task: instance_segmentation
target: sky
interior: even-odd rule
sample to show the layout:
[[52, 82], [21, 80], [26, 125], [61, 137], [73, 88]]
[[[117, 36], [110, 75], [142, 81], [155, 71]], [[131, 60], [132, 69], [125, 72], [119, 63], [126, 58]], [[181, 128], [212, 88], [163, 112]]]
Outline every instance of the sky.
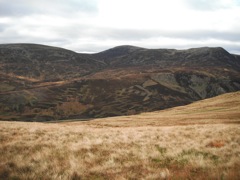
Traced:
[[232, 53], [240, 54], [240, 0], [0, 0], [0, 44], [11, 43], [29, 43], [42, 44], [66, 48], [78, 52], [99, 52], [120, 45], [131, 45], [149, 48], [160, 48], [183, 49], [206, 46], [213, 47], [222, 47]]

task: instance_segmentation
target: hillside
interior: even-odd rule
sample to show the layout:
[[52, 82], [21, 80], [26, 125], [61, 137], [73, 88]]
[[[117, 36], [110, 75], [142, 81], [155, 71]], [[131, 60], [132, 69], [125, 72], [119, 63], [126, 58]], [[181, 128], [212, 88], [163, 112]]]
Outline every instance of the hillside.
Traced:
[[[90, 121], [88, 124], [99, 126], [118, 127], [134, 127], [157, 126], [174, 126], [185, 125], [208, 124], [240, 124], [240, 91], [232, 93], [227, 93], [216, 97], [198, 101], [184, 106], [180, 106], [159, 111], [144, 113], [137, 115], [106, 118], [102, 118], [98, 120]], [[75, 124], [79, 123], [76, 120]]]
[[73, 78], [83, 76], [92, 72], [101, 67], [101, 63], [94, 60], [83, 55], [76, 53], [72, 51], [60, 48], [48, 46], [33, 44], [10, 44], [8, 45], [0, 45], [0, 62], [1, 64], [0, 69], [2, 73], [8, 74], [12, 74], [28, 78], [33, 78], [39, 81], [53, 81], [64, 80]]
[[195, 66], [199, 68], [200, 64], [203, 67], [225, 67], [227, 66], [231, 68], [235, 68], [239, 70], [240, 66], [239, 57], [232, 55], [222, 48], [220, 47], [210, 48], [208, 47], [194, 48], [186, 50], [164, 49], [146, 49], [137, 47], [129, 46], [119, 46], [93, 55], [94, 58], [100, 59], [114, 67], [130, 67], [148, 65], [154, 65], [159, 68], [187, 67], [195, 67]]
[[239, 157], [240, 153], [240, 92], [235, 92], [196, 102], [186, 106], [176, 107], [171, 109], [147, 113], [131, 116], [126, 116], [97, 119], [93, 119], [90, 121], [68, 120], [60, 122], [43, 123], [37, 122], [14, 122], [0, 121], [0, 179], [207, 179], [231, 179], [236, 180], [240, 178], [240, 170], [239, 172], [240, 161]]
[[65, 49], [54, 47], [32, 44], [9, 44], [0, 46], [0, 119], [7, 120], [34, 121], [44, 121], [62, 119], [71, 119], [80, 118], [84, 119], [134, 114], [145, 112], [154, 111], [188, 104], [192, 102], [226, 93], [240, 90], [240, 56], [234, 55], [219, 47], [213, 48], [208, 47], [196, 48], [185, 50], [163, 49], [149, 49], [131, 46], [120, 46], [95, 54], [82, 54], [73, 52]]

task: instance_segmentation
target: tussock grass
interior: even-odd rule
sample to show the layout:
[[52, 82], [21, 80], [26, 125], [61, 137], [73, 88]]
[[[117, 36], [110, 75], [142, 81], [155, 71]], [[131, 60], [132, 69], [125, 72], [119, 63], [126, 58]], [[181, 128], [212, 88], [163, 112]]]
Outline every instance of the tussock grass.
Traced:
[[[240, 116], [235, 113], [233, 119], [233, 112], [230, 105], [225, 106], [225, 114], [218, 120], [214, 117], [220, 114], [203, 113], [194, 113], [195, 108], [209, 108], [203, 105], [207, 102], [210, 107], [214, 100], [207, 100], [199, 104], [195, 103], [189, 106], [176, 108], [161, 112], [148, 113], [134, 116], [129, 116], [81, 122], [46, 123], [0, 122], [0, 179], [117, 179], [207, 179], [240, 179], [240, 125], [232, 122], [239, 121]], [[192, 115], [179, 114], [180, 112], [189, 111], [193, 109]], [[221, 102], [226, 99], [224, 95]], [[235, 104], [235, 109], [240, 107]], [[221, 113], [218, 109], [217, 113]]]

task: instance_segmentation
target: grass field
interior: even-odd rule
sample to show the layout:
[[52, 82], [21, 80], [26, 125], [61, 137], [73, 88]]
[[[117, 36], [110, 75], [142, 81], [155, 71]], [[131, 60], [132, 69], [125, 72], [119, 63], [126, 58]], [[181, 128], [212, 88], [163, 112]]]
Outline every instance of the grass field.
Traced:
[[10, 122], [0, 121], [0, 179], [240, 179], [240, 92], [236, 92], [223, 95], [184, 106], [157, 112], [145, 113], [139, 115], [118, 117], [99, 119], [88, 121], [64, 121], [60, 123], [44, 123]]

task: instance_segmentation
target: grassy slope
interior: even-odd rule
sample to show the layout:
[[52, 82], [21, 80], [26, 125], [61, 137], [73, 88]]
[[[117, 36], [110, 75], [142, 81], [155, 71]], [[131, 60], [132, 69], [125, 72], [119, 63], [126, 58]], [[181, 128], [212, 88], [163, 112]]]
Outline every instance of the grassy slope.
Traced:
[[77, 121], [71, 122], [49, 123], [0, 122], [0, 179], [90, 179], [159, 179], [163, 178], [178, 179], [219, 179], [240, 179], [240, 173], [239, 169], [240, 163], [240, 92], [236, 92], [197, 102], [190, 105], [170, 109], [159, 112], [147, 113], [139, 115], [108, 118], [82, 122]]

